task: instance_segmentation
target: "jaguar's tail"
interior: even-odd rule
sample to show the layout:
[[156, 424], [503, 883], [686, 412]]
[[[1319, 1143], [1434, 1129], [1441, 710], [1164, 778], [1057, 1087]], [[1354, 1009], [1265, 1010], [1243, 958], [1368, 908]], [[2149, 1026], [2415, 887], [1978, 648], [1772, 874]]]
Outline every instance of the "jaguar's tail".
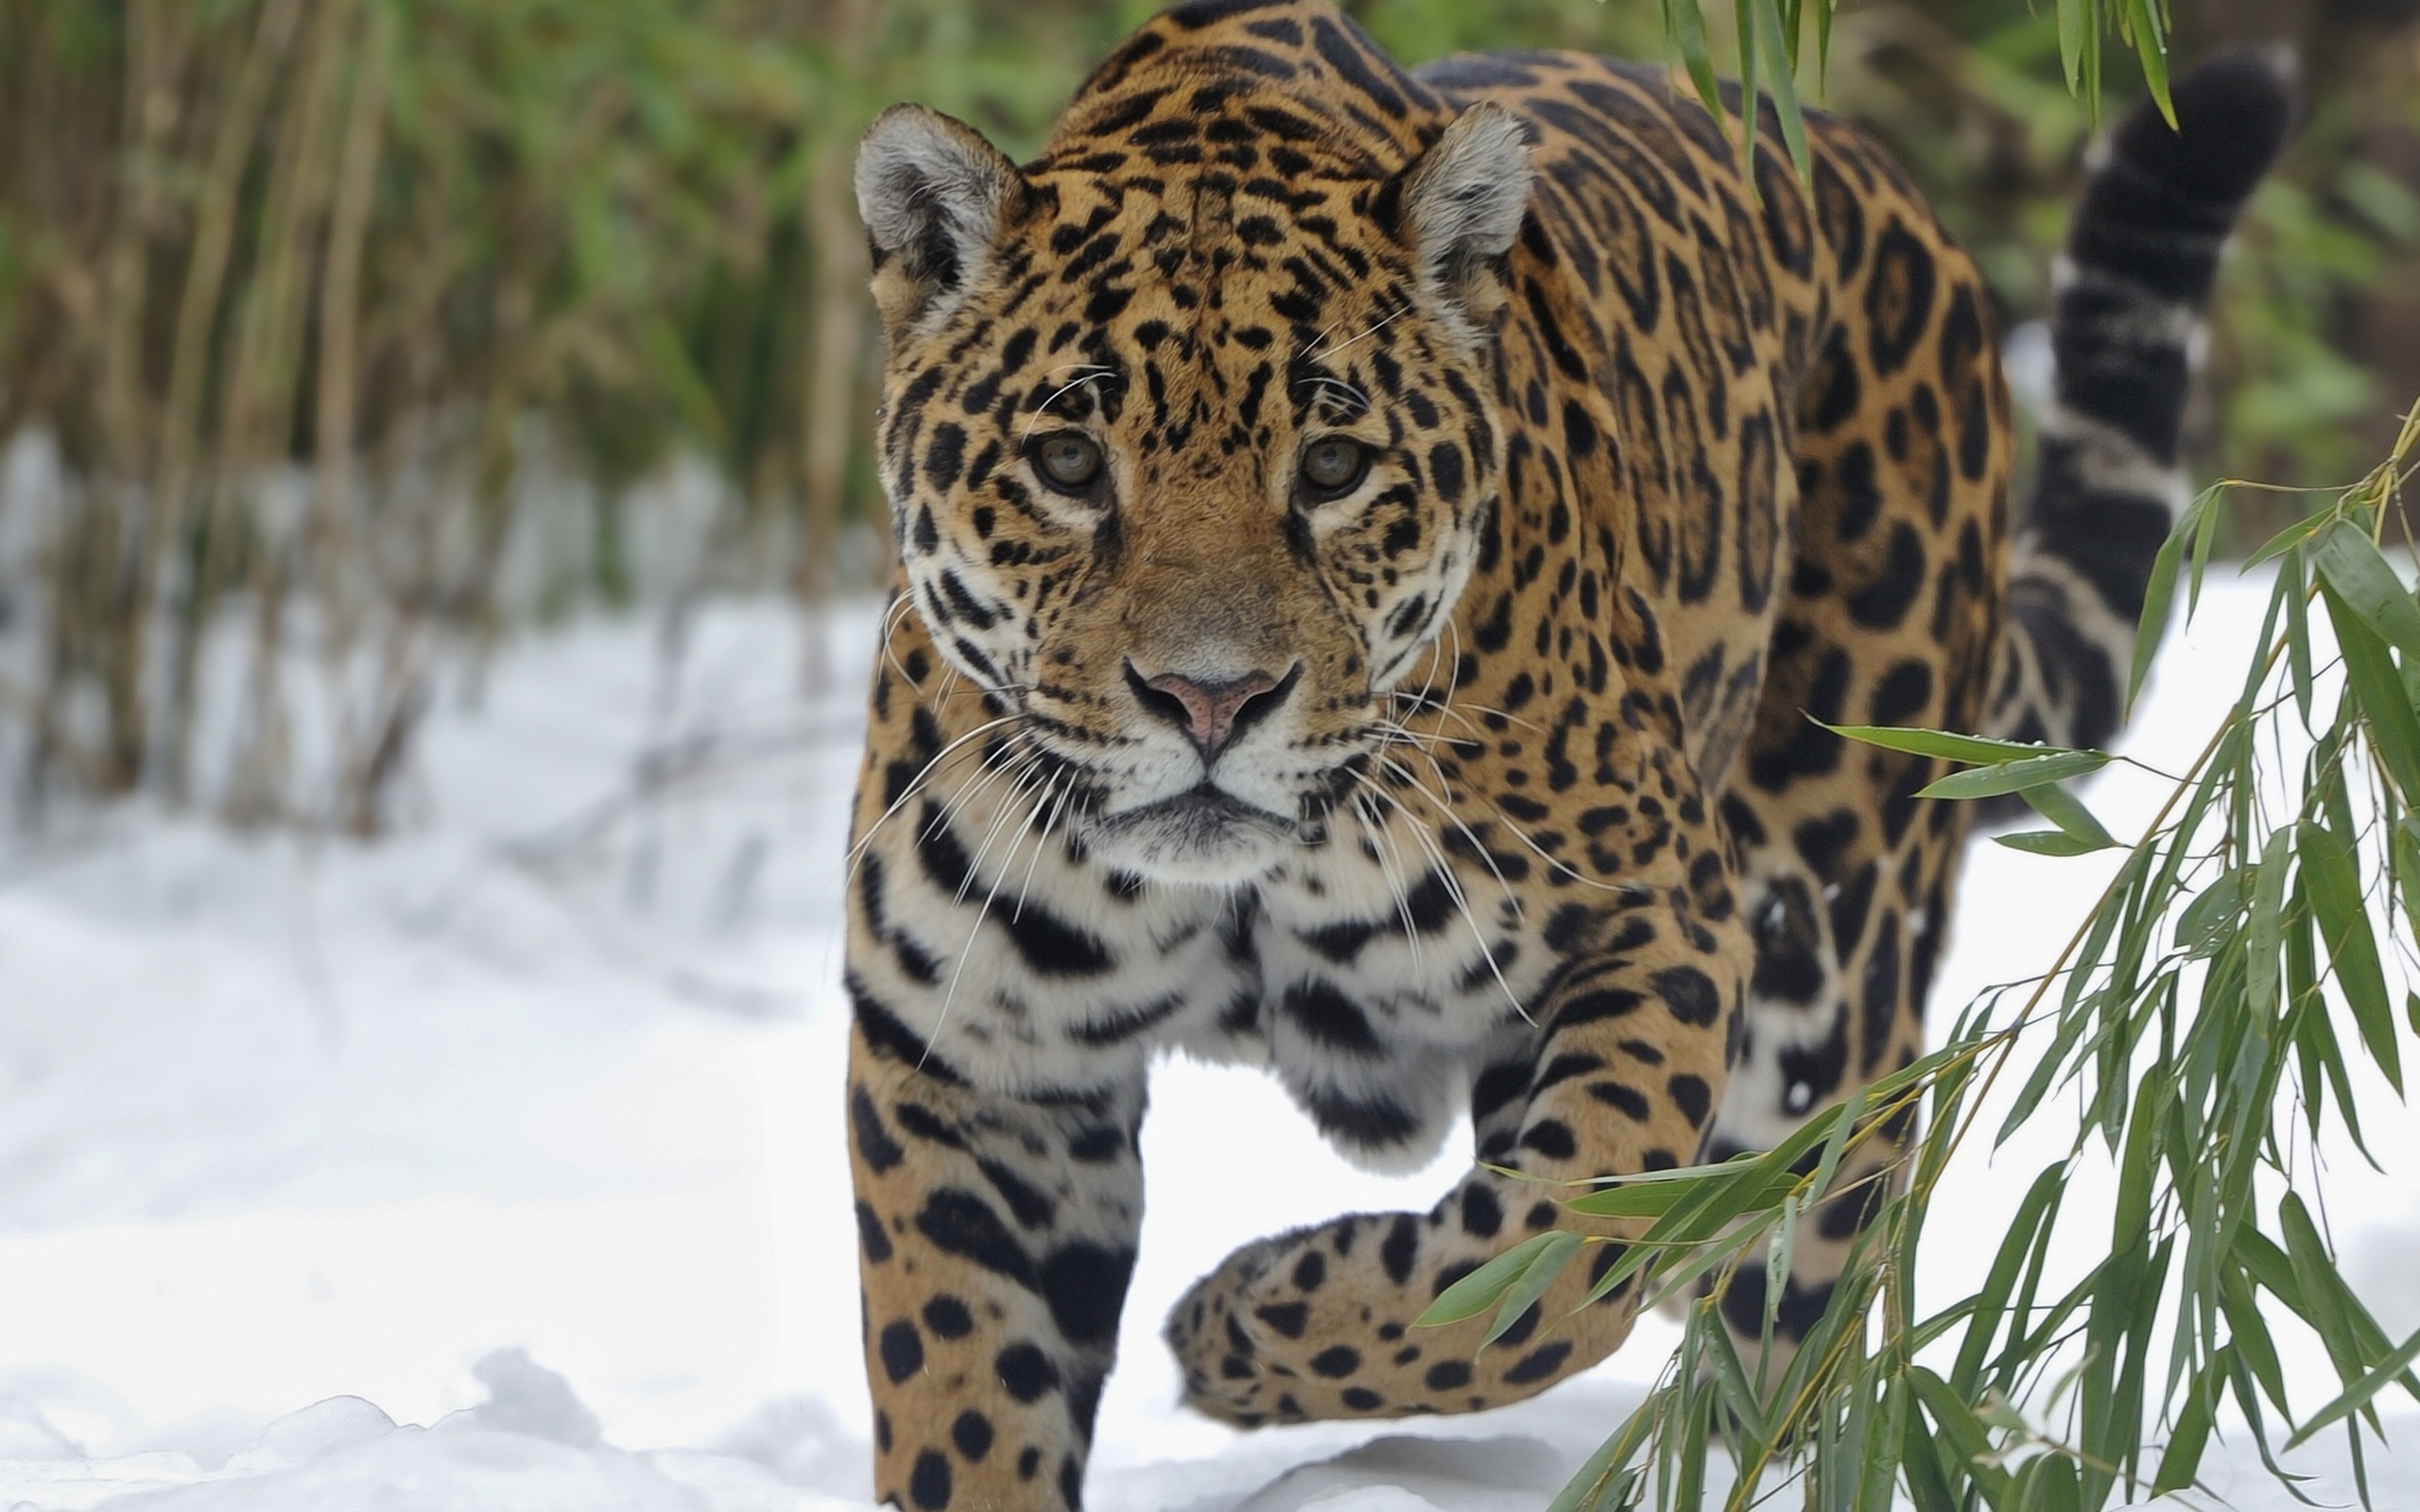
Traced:
[[2174, 84], [2175, 129], [2147, 102], [2118, 127], [2085, 190], [2056, 272], [2051, 327], [2055, 392], [2042, 418], [2039, 466], [2013, 540], [2006, 624], [1987, 734], [2083, 747], [2102, 745], [2118, 728], [2140, 614], [2155, 556], [2189, 499], [2178, 455], [2179, 432], [2221, 249], [2243, 205], [2280, 150], [2294, 112], [2284, 65], [2271, 57], [2240, 53], [2204, 62]]

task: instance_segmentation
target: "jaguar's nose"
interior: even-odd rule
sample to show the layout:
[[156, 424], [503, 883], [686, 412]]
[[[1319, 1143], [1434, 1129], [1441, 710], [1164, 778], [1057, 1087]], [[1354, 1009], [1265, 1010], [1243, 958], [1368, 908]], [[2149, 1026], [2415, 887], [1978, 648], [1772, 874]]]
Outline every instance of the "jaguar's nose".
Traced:
[[1172, 672], [1147, 678], [1129, 662], [1125, 670], [1126, 681], [1143, 709], [1182, 730], [1208, 765], [1245, 730], [1281, 706], [1299, 680], [1299, 662], [1281, 679], [1258, 672], [1223, 679], [1198, 679]]

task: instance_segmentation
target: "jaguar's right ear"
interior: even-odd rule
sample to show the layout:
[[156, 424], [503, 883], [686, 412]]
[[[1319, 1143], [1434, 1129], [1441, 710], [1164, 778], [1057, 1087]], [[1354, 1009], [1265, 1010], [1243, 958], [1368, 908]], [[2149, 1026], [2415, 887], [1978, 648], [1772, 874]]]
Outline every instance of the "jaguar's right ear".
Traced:
[[1024, 193], [1024, 182], [1014, 164], [971, 127], [921, 106], [900, 105], [887, 109], [873, 121], [861, 144], [854, 173], [860, 215], [869, 232], [874, 270], [873, 287], [890, 339], [938, 322], [995, 246], [1005, 221]]

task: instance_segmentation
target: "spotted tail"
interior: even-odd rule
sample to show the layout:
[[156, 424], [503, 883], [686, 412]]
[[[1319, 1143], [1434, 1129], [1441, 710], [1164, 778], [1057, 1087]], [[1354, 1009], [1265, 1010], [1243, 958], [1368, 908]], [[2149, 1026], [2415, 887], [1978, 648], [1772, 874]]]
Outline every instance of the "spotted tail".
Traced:
[[2056, 387], [2042, 417], [2039, 468], [2013, 542], [2007, 620], [1987, 734], [2080, 747], [2103, 746], [2120, 725], [2136, 631], [2154, 558], [2190, 496], [2178, 455], [2180, 430], [2220, 253], [2239, 212], [2283, 145], [2293, 111], [2283, 71], [2269, 58], [2242, 53], [2200, 65], [2174, 84], [2175, 130], [2147, 103], [2117, 128], [2077, 209], [2057, 274], [2050, 324]]

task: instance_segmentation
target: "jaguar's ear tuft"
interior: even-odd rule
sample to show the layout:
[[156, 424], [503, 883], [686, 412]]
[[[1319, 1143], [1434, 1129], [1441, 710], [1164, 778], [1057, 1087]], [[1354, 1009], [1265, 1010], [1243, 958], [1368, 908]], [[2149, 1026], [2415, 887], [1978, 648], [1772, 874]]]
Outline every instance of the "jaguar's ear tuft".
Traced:
[[874, 268], [873, 290], [890, 338], [936, 323], [971, 281], [1025, 191], [1016, 166], [971, 127], [924, 107], [902, 105], [889, 108], [873, 121], [860, 146], [854, 174], [859, 212], [869, 232]]
[[1515, 113], [1493, 102], [1480, 102], [1464, 111], [1426, 152], [1396, 177], [1385, 198], [1393, 201], [1395, 230], [1414, 249], [1422, 293], [1440, 314], [1475, 338], [1502, 302], [1501, 261], [1519, 234], [1533, 181], [1529, 128]]

